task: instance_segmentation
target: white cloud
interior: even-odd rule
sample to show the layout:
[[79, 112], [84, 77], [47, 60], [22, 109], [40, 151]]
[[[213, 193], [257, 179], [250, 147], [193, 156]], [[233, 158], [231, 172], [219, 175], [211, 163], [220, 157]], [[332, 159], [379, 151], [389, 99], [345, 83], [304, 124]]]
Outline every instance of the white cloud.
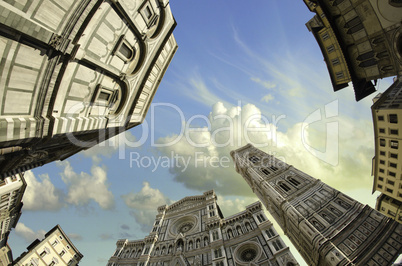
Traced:
[[98, 164], [102, 161], [101, 157], [104, 157], [109, 158], [119, 150], [122, 146], [123, 145], [128, 142], [130, 143], [134, 143], [136, 139], [134, 135], [132, 135], [130, 131], [125, 131], [117, 135], [102, 142], [82, 152], [81, 154], [87, 157], [91, 157], [94, 163]]
[[265, 95], [264, 97], [262, 97], [261, 101], [268, 103], [274, 99], [274, 97], [270, 94]]
[[261, 80], [260, 78], [255, 77], [251, 77], [251, 80], [261, 85], [265, 88], [268, 89], [272, 89], [276, 87], [277, 85], [272, 82], [268, 81]]
[[246, 206], [247, 206], [259, 200], [256, 196], [252, 197], [234, 197], [236, 198], [230, 197], [226, 197], [219, 195], [218, 194], [218, 199], [217, 203], [219, 206], [225, 218], [235, 214], [243, 211], [246, 210]]
[[162, 192], [158, 189], [151, 188], [149, 182], [143, 182], [143, 186], [141, 190], [137, 193], [131, 192], [125, 195], [121, 196], [128, 207], [133, 209], [142, 210], [154, 210], [158, 207], [165, 204], [170, 204], [171, 200], [164, 196]]
[[149, 232], [155, 219], [157, 212], [157, 207], [167, 204], [168, 205], [173, 202], [163, 194], [160, 190], [152, 188], [148, 182], [143, 182], [143, 186], [141, 190], [137, 193], [131, 192], [125, 195], [121, 195], [126, 205], [130, 208], [134, 210], [130, 212], [130, 215], [134, 217], [135, 221], [140, 225], [142, 231]]
[[31, 229], [21, 222], [19, 222], [15, 228], [15, 233], [21, 237], [24, 238], [27, 243], [30, 243], [37, 239], [41, 240], [42, 238], [43, 240], [45, 233], [46, 235], [46, 231], [42, 230], [35, 232]]
[[79, 241], [83, 239], [81, 235], [79, 234], [74, 233], [70, 233], [69, 235], [68, 233], [68, 237], [72, 240]]
[[48, 175], [48, 174], [39, 175], [39, 180], [37, 179], [32, 171], [26, 171], [24, 177], [26, 181], [27, 185], [23, 198], [24, 205], [22, 209], [27, 210], [37, 211], [42, 210], [55, 211], [60, 209], [63, 205], [61, 202], [63, 195], [62, 191], [58, 190], [52, 183]]
[[83, 206], [88, 205], [91, 200], [95, 201], [103, 209], [112, 209], [114, 206], [114, 197], [111, 191], [109, 191], [107, 181], [107, 174], [105, 170], [98, 166], [92, 166], [90, 174], [84, 172], [78, 173], [75, 172], [68, 161], [60, 162], [57, 163], [65, 168], [61, 174], [63, 182], [68, 186], [68, 192], [66, 198], [66, 202], [78, 206]]
[[[336, 188], [349, 190], [358, 187], [370, 189], [372, 184], [371, 171], [371, 159], [374, 153], [372, 126], [370, 119], [352, 119], [340, 115], [327, 119], [323, 116], [321, 120], [315, 122], [307, 126], [304, 143], [302, 139], [302, 122], [291, 125], [286, 132], [279, 131], [275, 125], [267, 121], [256, 106], [249, 104], [242, 107], [226, 108], [222, 103], [218, 103], [213, 106], [212, 111], [209, 115], [210, 127], [204, 127], [192, 132], [188, 128], [185, 137], [172, 146], [167, 144], [178, 136], [171, 136], [159, 139], [157, 143], [167, 145], [157, 149], [165, 155], [169, 155], [173, 152], [183, 157], [190, 162], [186, 170], [182, 162], [177, 162], [171, 171], [174, 175], [175, 180], [194, 190], [203, 191], [213, 189], [222, 195], [235, 195], [252, 196], [253, 194], [240, 175], [234, 171], [230, 151], [249, 143], [267, 145], [261, 149], [274, 155], [301, 170], [323, 181]], [[330, 141], [339, 141], [339, 149], [325, 151], [327, 138], [327, 121], [337, 123], [340, 132], [328, 132], [333, 137]], [[319, 157], [307, 149], [308, 146], [324, 153], [324, 157]], [[244, 129], [249, 119], [249, 128], [253, 127], [256, 131], [251, 131], [246, 134]], [[337, 158], [338, 164], [334, 165], [328, 164], [325, 160]], [[215, 119], [219, 115], [221, 119]]]

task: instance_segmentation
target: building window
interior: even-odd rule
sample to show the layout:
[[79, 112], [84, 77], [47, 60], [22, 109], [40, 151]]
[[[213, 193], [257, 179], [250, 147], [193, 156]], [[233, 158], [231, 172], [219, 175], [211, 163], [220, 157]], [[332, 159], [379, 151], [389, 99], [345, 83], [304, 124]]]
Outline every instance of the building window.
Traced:
[[394, 149], [398, 149], [398, 141], [394, 140], [391, 140], [390, 143], [390, 147]]
[[215, 215], [214, 211], [212, 211], [208, 214], [210, 214], [210, 217], [216, 216]]
[[386, 143], [385, 139], [380, 139], [380, 146], [385, 147]]
[[322, 39], [325, 40], [329, 39], [329, 34], [328, 33], [324, 33], [323, 35], [322, 33]]
[[332, 59], [331, 62], [333, 66], [339, 65], [340, 63], [338, 58], [334, 58], [336, 59]]
[[380, 155], [385, 156], [386, 155], [385, 151], [380, 151]]
[[393, 171], [388, 171], [388, 175], [394, 177], [396, 177], [396, 173], [392, 172]]
[[398, 129], [390, 129], [390, 134], [393, 135], [398, 135]]
[[263, 169], [261, 170], [265, 175], [269, 175], [270, 173], [267, 169]]
[[383, 177], [379, 177], [379, 181], [384, 181], [384, 178]]
[[274, 231], [270, 228], [271, 229], [267, 229], [266, 232], [267, 236], [270, 238], [272, 238], [274, 235], [275, 237], [275, 235]]
[[380, 128], [379, 131], [379, 133], [385, 133], [385, 129], [384, 128]]
[[252, 156], [248, 158], [250, 159], [249, 160], [253, 163], [257, 163], [260, 159], [256, 156]]
[[300, 182], [295, 179], [292, 177], [291, 177], [287, 180], [294, 185], [295, 186], [301, 185], [300, 184]]
[[398, 159], [398, 154], [394, 153], [390, 153], [390, 157], [393, 158]]
[[272, 166], [268, 167], [273, 171], [277, 171], [278, 169], [278, 168], [274, 166]]
[[395, 163], [389, 162], [389, 167], [396, 168], [397, 168], [397, 164]]
[[214, 254], [215, 258], [223, 257], [222, 256], [222, 252], [221, 248], [216, 249], [214, 250]]
[[224, 262], [222, 261], [217, 262], [215, 265], [218, 266], [224, 266]]
[[283, 246], [280, 240], [276, 240], [272, 242], [273, 245], [276, 251], [278, 251], [282, 249], [283, 247]]
[[287, 184], [281, 182], [279, 185], [285, 192], [287, 192], [291, 190], [289, 186], [287, 186]]
[[335, 74], [337, 79], [345, 78], [344, 77], [344, 73], [342, 72], [336, 72]]
[[378, 188], [382, 189], [384, 187], [382, 185], [378, 185]]
[[383, 165], [385, 164], [385, 161], [384, 160], [380, 160], [379, 163]]
[[389, 210], [388, 209], [388, 214], [394, 217], [396, 216], [396, 213]]
[[55, 265], [55, 262], [53, 261], [48, 265], [51, 266]]
[[393, 190], [389, 188], [386, 188], [386, 191], [390, 193], [393, 193]]
[[240, 226], [238, 226], [237, 225], [236, 230], [239, 236], [240, 235], [242, 234], [242, 230]]
[[380, 115], [382, 116], [378, 116], [378, 120], [380, 121], [384, 121], [384, 116]]
[[259, 222], [260, 223], [266, 221], [265, 216], [264, 218], [263, 214], [259, 214], [256, 216]]
[[132, 60], [135, 56], [135, 48], [133, 48], [127, 40], [126, 40], [124, 35], [122, 35], [116, 45], [112, 53], [112, 54], [117, 56], [118, 57], [126, 63], [127, 63]]
[[398, 123], [397, 114], [389, 114], [389, 122], [392, 123], [397, 124]]
[[334, 45], [331, 45], [327, 47], [327, 52], [330, 53], [334, 51], [335, 51], [335, 49]]
[[53, 248], [54, 247], [58, 244], [58, 241], [56, 239], [52, 244]]
[[387, 183], [393, 186], [394, 186], [395, 182], [391, 180], [387, 180]]
[[212, 237], [213, 241], [220, 239], [219, 238], [219, 233], [217, 231], [213, 231], [212, 233]]
[[150, 19], [152, 16], [152, 12], [149, 6], [146, 6], [146, 8], [144, 8], [144, 14], [146, 18]]
[[59, 255], [62, 256], [66, 253], [64, 252], [66, 251], [62, 250]]
[[47, 254], [45, 250], [40, 253], [40, 257], [43, 257]]

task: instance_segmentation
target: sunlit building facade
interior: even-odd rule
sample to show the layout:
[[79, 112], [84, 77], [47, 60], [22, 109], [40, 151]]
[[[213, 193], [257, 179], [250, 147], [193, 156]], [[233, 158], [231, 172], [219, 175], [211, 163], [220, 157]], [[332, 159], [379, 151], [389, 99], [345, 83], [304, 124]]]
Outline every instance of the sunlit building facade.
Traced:
[[346, 0], [304, 0], [309, 10], [317, 14], [305, 25], [313, 34], [320, 48], [327, 66], [332, 83], [335, 92], [347, 86], [350, 80], [353, 84], [356, 100], [360, 100], [374, 92], [377, 79], [402, 74], [402, 29], [401, 25], [402, 15], [400, 1], [386, 0], [366, 0], [362, 1]]
[[168, 206], [162, 206], [158, 208], [158, 212], [151, 232], [145, 239], [133, 241], [123, 239], [118, 241], [116, 250], [106, 266], [129, 265], [147, 265], [151, 266], [184, 265], [211, 265], [215, 266], [252, 265], [280, 265], [293, 266], [298, 264], [274, 228], [272, 224], [265, 216], [261, 208], [261, 203], [257, 202], [246, 207], [246, 210], [226, 218], [224, 218], [219, 207], [214, 191], [207, 191], [203, 195], [187, 197]]
[[375, 155], [372, 162], [372, 172], [374, 177], [373, 188], [373, 192], [378, 191], [382, 193], [378, 198], [376, 208], [379, 211], [401, 223], [402, 223], [402, 162], [401, 164], [402, 153], [402, 78], [396, 78], [392, 86], [383, 93], [373, 99], [372, 112], [375, 141]]
[[45, 164], [55, 160], [63, 160], [80, 151], [142, 123], [157, 89], [177, 49], [177, 44], [172, 33], [176, 24], [171, 12], [168, 0], [96, 0], [48, 1], [34, 0], [32, 1], [0, 1], [0, 52], [2, 59], [0, 63], [0, 175], [4, 177]]
[[21, 266], [30, 265], [50, 265], [48, 266], [59, 265], [73, 266], [78, 265], [83, 256], [74, 245], [66, 234], [59, 225], [57, 225], [45, 234], [45, 238], [41, 241], [37, 239], [30, 245], [27, 247], [27, 251], [21, 254], [13, 263], [13, 265]]
[[26, 187], [26, 183], [23, 176], [23, 172], [6, 178], [0, 181], [0, 248], [5, 247], [7, 244], [8, 237], [12, 228], [15, 228], [19, 219], [21, 215], [21, 210], [23, 205], [22, 200]]
[[236, 165], [236, 171], [241, 174], [248, 184], [259, 198], [303, 257], [308, 265], [391, 265], [402, 251], [402, 225], [387, 217], [367, 205], [364, 205], [320, 181], [249, 144], [230, 153]]

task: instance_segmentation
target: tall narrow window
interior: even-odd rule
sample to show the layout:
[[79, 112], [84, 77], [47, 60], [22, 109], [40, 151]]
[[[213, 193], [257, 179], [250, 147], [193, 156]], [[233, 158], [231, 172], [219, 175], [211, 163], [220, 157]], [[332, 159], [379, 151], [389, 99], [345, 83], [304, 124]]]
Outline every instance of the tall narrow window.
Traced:
[[271, 229], [266, 230], [266, 233], [269, 238], [272, 238], [274, 235], [275, 237], [275, 235], [274, 231], [270, 228]]

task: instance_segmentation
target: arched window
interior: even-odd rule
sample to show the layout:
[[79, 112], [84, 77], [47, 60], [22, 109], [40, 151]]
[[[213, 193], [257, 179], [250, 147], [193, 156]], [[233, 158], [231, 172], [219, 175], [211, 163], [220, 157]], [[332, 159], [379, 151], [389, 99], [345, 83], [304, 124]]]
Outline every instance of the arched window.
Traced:
[[164, 246], [163, 246], [161, 251], [161, 255], [164, 255], [166, 251], [166, 247]]
[[273, 245], [276, 251], [278, 251], [283, 248], [283, 246], [280, 240], [276, 240], [272, 242]]
[[275, 237], [275, 235], [274, 231], [270, 228], [271, 229], [267, 229], [266, 232], [267, 236], [270, 238], [272, 238], [274, 235]]
[[285, 192], [287, 192], [291, 190], [288, 185], [282, 182], [280, 182], [279, 185]]
[[128, 258], [130, 253], [130, 252], [129, 248], [128, 250], [126, 250], [124, 257], [124, 258]]
[[136, 258], [137, 257], [139, 257], [141, 255], [142, 251], [140, 248], [137, 252]]
[[233, 231], [230, 229], [229, 228], [227, 232], [228, 236], [228, 240], [229, 239], [233, 237]]
[[292, 177], [290, 177], [289, 176], [288, 181], [291, 183], [295, 186], [301, 185], [300, 184], [300, 182]]
[[159, 255], [159, 247], [157, 247], [155, 251], [155, 255]]
[[168, 252], [168, 254], [171, 254], [172, 250], [172, 245], [169, 245]]
[[237, 225], [236, 230], [239, 236], [240, 235], [243, 233], [241, 228], [242, 227], [238, 226]]

